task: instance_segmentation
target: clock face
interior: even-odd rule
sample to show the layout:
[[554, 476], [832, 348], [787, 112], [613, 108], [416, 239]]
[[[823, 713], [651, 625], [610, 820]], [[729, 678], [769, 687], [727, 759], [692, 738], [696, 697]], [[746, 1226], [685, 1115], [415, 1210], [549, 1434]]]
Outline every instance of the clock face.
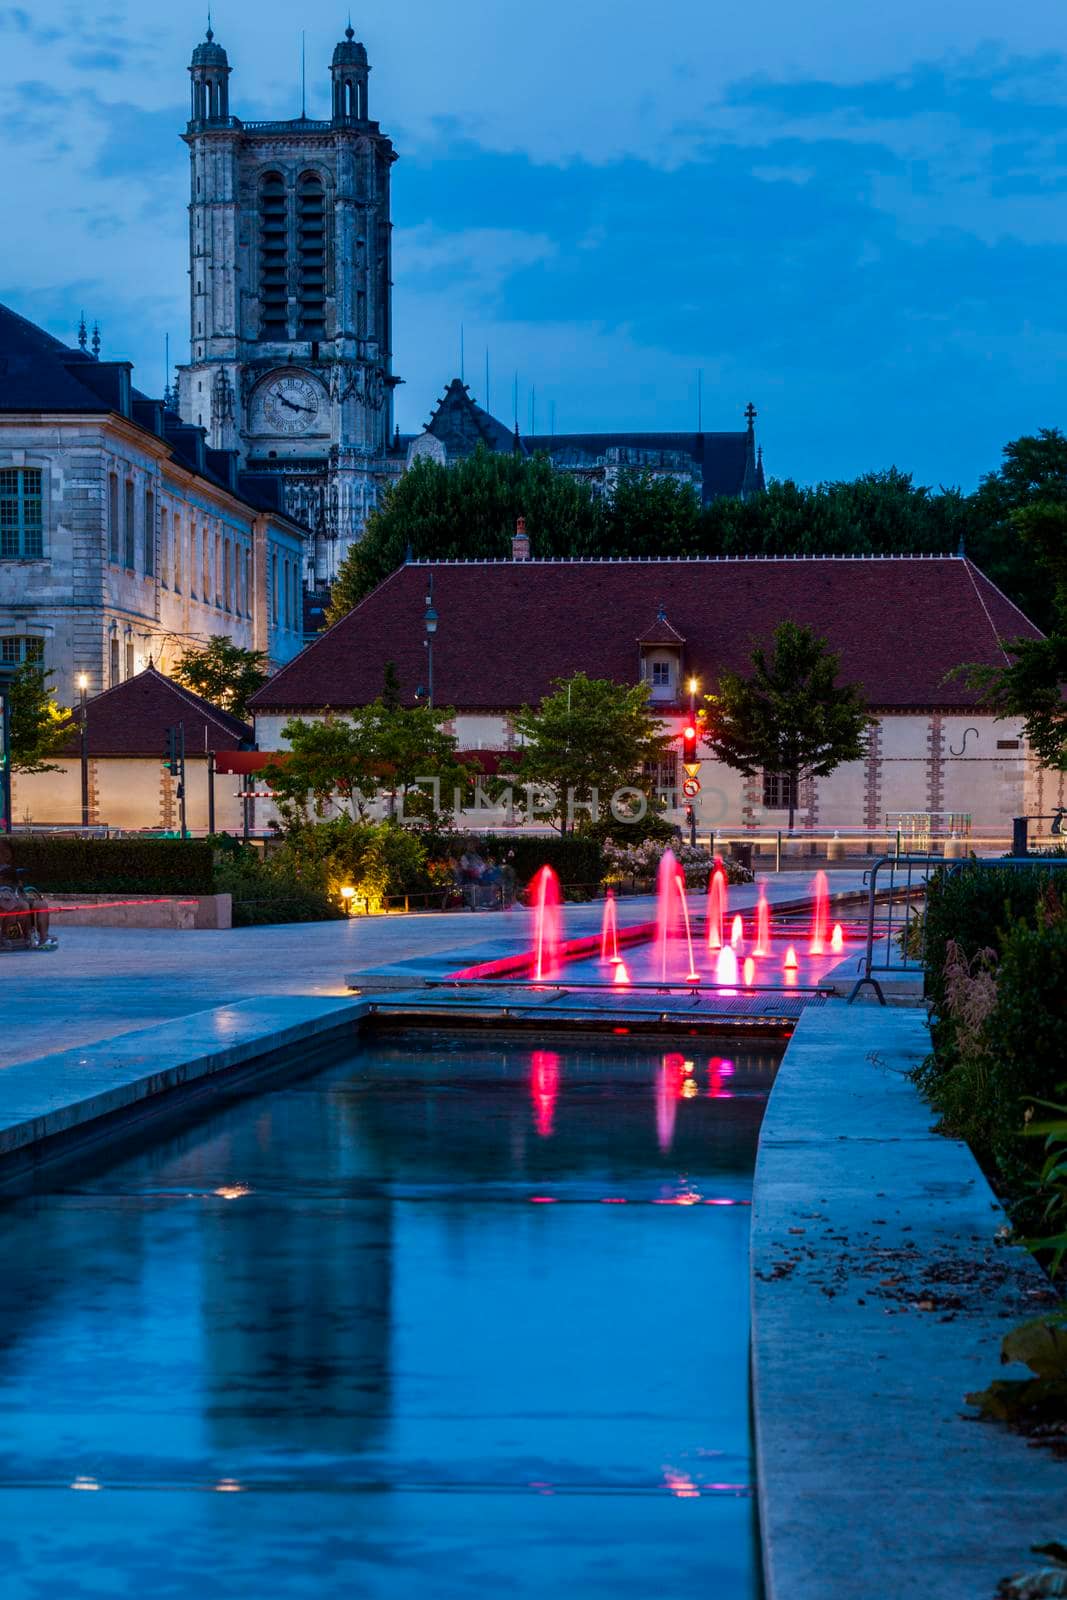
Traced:
[[321, 401], [320, 391], [312, 382], [296, 374], [286, 374], [270, 381], [263, 390], [261, 400], [263, 418], [268, 429], [280, 434], [301, 434], [311, 431], [319, 416]]

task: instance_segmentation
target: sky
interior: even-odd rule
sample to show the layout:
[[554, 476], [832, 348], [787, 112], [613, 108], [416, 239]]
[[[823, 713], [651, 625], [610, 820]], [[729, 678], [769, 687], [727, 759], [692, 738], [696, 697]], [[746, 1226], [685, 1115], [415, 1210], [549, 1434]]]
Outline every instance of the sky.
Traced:
[[[370, 108], [401, 156], [394, 170], [395, 365], [401, 430], [419, 430], [462, 358], [473, 395], [510, 423], [516, 372], [523, 431], [696, 428], [699, 388], [705, 429], [739, 428], [751, 399], [770, 475], [812, 484], [896, 465], [926, 484], [973, 487], [1012, 437], [1063, 421], [1058, 379], [1067, 351], [1067, 20], [1053, 0], [1008, 7], [990, 0], [901, 0], [874, 9], [848, 0], [660, 0], [541, 0], [529, 7], [498, 0], [354, 0], [353, 24], [371, 54]], [[166, 333], [174, 362], [188, 358], [186, 64], [206, 25], [200, 4], [40, 1], [24, 7], [0, 4], [0, 101], [5, 209], [0, 300], [73, 343], [80, 310], [101, 323], [104, 355], [133, 359], [140, 388], [162, 392]], [[231, 62], [231, 111], [248, 120], [300, 114], [301, 29], [306, 30], [308, 116], [329, 115], [329, 56], [347, 21], [346, 3], [216, 0], [213, 27]]]

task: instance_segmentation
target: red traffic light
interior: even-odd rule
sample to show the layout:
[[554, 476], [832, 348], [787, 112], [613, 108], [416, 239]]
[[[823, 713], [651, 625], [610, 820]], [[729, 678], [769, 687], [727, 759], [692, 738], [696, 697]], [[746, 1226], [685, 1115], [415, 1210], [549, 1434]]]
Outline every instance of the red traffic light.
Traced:
[[695, 727], [688, 725], [683, 730], [683, 739], [687, 742], [695, 741], [697, 734]]
[[697, 750], [699, 738], [697, 727], [692, 723], [688, 723], [683, 727], [681, 735], [684, 764], [692, 764], [698, 762]]

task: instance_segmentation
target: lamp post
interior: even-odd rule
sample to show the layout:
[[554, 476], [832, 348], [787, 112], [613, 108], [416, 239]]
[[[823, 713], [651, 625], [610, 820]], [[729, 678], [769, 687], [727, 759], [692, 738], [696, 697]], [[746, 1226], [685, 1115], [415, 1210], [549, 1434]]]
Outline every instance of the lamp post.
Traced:
[[81, 820], [83, 829], [88, 829], [90, 821], [88, 746], [87, 705], [88, 676], [82, 672], [77, 679], [80, 692], [80, 708], [81, 712], [80, 731], [81, 801]]
[[[696, 698], [699, 685], [698, 680], [695, 676], [691, 676], [688, 682], [690, 713], [690, 725], [699, 731], [696, 719]], [[695, 803], [691, 803], [687, 806], [691, 846], [695, 847], [697, 843], [697, 832], [696, 809]], [[699, 745], [695, 746], [694, 755], [696, 755]]]
[[433, 657], [434, 637], [438, 629], [439, 617], [433, 603], [433, 576], [431, 572], [429, 579], [424, 625], [426, 637], [428, 685], [428, 705], [432, 710], [434, 703], [434, 688]]
[[10, 834], [12, 830], [11, 803], [10, 707], [9, 693], [16, 671], [14, 666], [0, 665], [0, 834]]

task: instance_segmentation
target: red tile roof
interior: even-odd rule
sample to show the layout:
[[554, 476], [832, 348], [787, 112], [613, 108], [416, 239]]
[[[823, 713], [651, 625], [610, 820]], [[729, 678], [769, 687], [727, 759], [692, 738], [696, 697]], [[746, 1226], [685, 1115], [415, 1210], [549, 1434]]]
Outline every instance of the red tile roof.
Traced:
[[949, 672], [962, 664], [1003, 662], [1000, 639], [1040, 634], [1025, 617], [967, 558], [947, 557], [788, 558], [408, 563], [265, 684], [251, 703], [258, 714], [356, 706], [380, 696], [386, 662], [394, 662], [407, 701], [427, 679], [423, 624], [429, 572], [433, 571], [433, 600], [440, 619], [434, 643], [435, 701], [463, 711], [505, 711], [540, 700], [555, 679], [580, 671], [629, 683], [638, 678], [639, 637], [660, 605], [686, 640], [684, 668], [710, 687], [723, 667], [746, 672], [753, 642], [768, 640], [776, 624], [787, 619], [811, 626], [840, 653], [843, 678], [860, 684], [873, 708], [971, 707], [976, 696]]
[[[184, 724], [187, 757], [202, 755], [208, 747], [216, 751], [236, 750], [252, 741], [253, 735], [249, 726], [149, 666], [141, 673], [87, 701], [88, 747], [90, 757], [148, 757], [162, 760], [168, 727]], [[76, 736], [65, 753], [78, 754], [81, 740]], [[80, 724], [80, 706], [73, 713]]]

